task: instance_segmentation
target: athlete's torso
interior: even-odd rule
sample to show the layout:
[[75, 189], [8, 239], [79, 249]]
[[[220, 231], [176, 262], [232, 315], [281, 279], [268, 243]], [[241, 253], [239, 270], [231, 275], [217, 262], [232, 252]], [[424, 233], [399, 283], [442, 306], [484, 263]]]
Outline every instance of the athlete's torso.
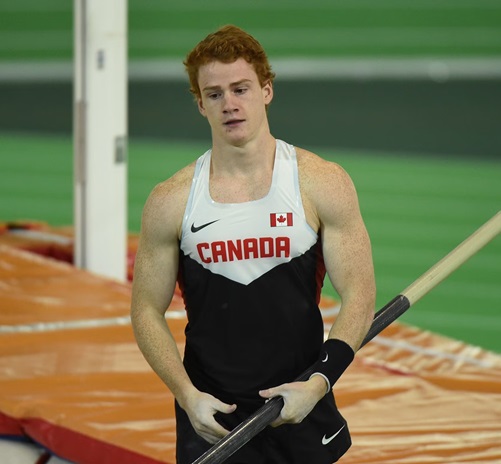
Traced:
[[325, 272], [318, 235], [307, 223], [300, 194], [297, 159], [295, 148], [277, 139], [277, 144], [271, 188], [266, 196], [258, 200], [242, 203], [217, 203], [211, 199], [209, 188], [211, 152], [207, 152], [198, 159], [182, 226], [179, 281], [188, 313], [188, 325], [186, 331], [185, 365], [190, 376], [197, 387], [228, 401], [252, 402], [257, 399], [257, 390], [291, 380], [315, 360], [323, 337], [323, 325], [317, 305]]

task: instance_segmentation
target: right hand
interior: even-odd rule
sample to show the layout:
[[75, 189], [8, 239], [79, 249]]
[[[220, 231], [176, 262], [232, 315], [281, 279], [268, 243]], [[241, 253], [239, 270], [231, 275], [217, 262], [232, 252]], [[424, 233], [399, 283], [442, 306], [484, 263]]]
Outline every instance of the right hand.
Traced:
[[227, 435], [229, 432], [215, 420], [214, 415], [218, 412], [229, 414], [235, 411], [237, 406], [235, 404], [231, 405], [224, 403], [208, 393], [197, 391], [187, 398], [182, 406], [187, 414], [196, 433], [209, 443], [214, 444]]

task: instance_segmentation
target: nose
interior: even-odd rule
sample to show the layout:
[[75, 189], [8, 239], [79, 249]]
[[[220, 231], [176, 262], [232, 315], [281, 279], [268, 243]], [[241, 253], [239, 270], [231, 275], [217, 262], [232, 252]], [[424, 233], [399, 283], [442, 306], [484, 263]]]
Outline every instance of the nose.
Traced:
[[232, 113], [239, 110], [238, 109], [235, 100], [235, 95], [231, 92], [227, 92], [224, 94], [223, 101], [223, 112], [227, 114], [228, 113]]

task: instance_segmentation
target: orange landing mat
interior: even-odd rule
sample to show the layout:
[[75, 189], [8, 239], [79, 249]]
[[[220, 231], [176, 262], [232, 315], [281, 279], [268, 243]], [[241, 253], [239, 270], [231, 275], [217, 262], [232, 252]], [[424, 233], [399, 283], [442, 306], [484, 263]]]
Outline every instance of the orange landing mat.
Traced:
[[[80, 464], [151, 464], [175, 462], [175, 427], [171, 394], [150, 369], [137, 348], [128, 319], [131, 286], [94, 276], [69, 265], [0, 244], [0, 437], [33, 440], [60, 457]], [[358, 353], [356, 359], [335, 387], [335, 394], [342, 413], [348, 419], [354, 445], [340, 462], [347, 464], [375, 463], [400, 464], [501, 462], [501, 357], [476, 347], [397, 323], [393, 324]], [[181, 348], [183, 344], [184, 311], [177, 295], [167, 313], [168, 322]], [[335, 302], [324, 297], [322, 303], [326, 321], [330, 323], [335, 312]]]

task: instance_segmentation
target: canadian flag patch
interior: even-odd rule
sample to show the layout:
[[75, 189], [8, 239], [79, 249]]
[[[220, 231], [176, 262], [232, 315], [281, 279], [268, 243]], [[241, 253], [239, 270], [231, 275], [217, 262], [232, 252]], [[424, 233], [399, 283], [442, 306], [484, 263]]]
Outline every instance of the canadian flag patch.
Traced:
[[270, 216], [270, 226], [273, 227], [289, 227], [293, 225], [293, 214], [292, 212], [288, 212], [286, 213], [271, 213]]

